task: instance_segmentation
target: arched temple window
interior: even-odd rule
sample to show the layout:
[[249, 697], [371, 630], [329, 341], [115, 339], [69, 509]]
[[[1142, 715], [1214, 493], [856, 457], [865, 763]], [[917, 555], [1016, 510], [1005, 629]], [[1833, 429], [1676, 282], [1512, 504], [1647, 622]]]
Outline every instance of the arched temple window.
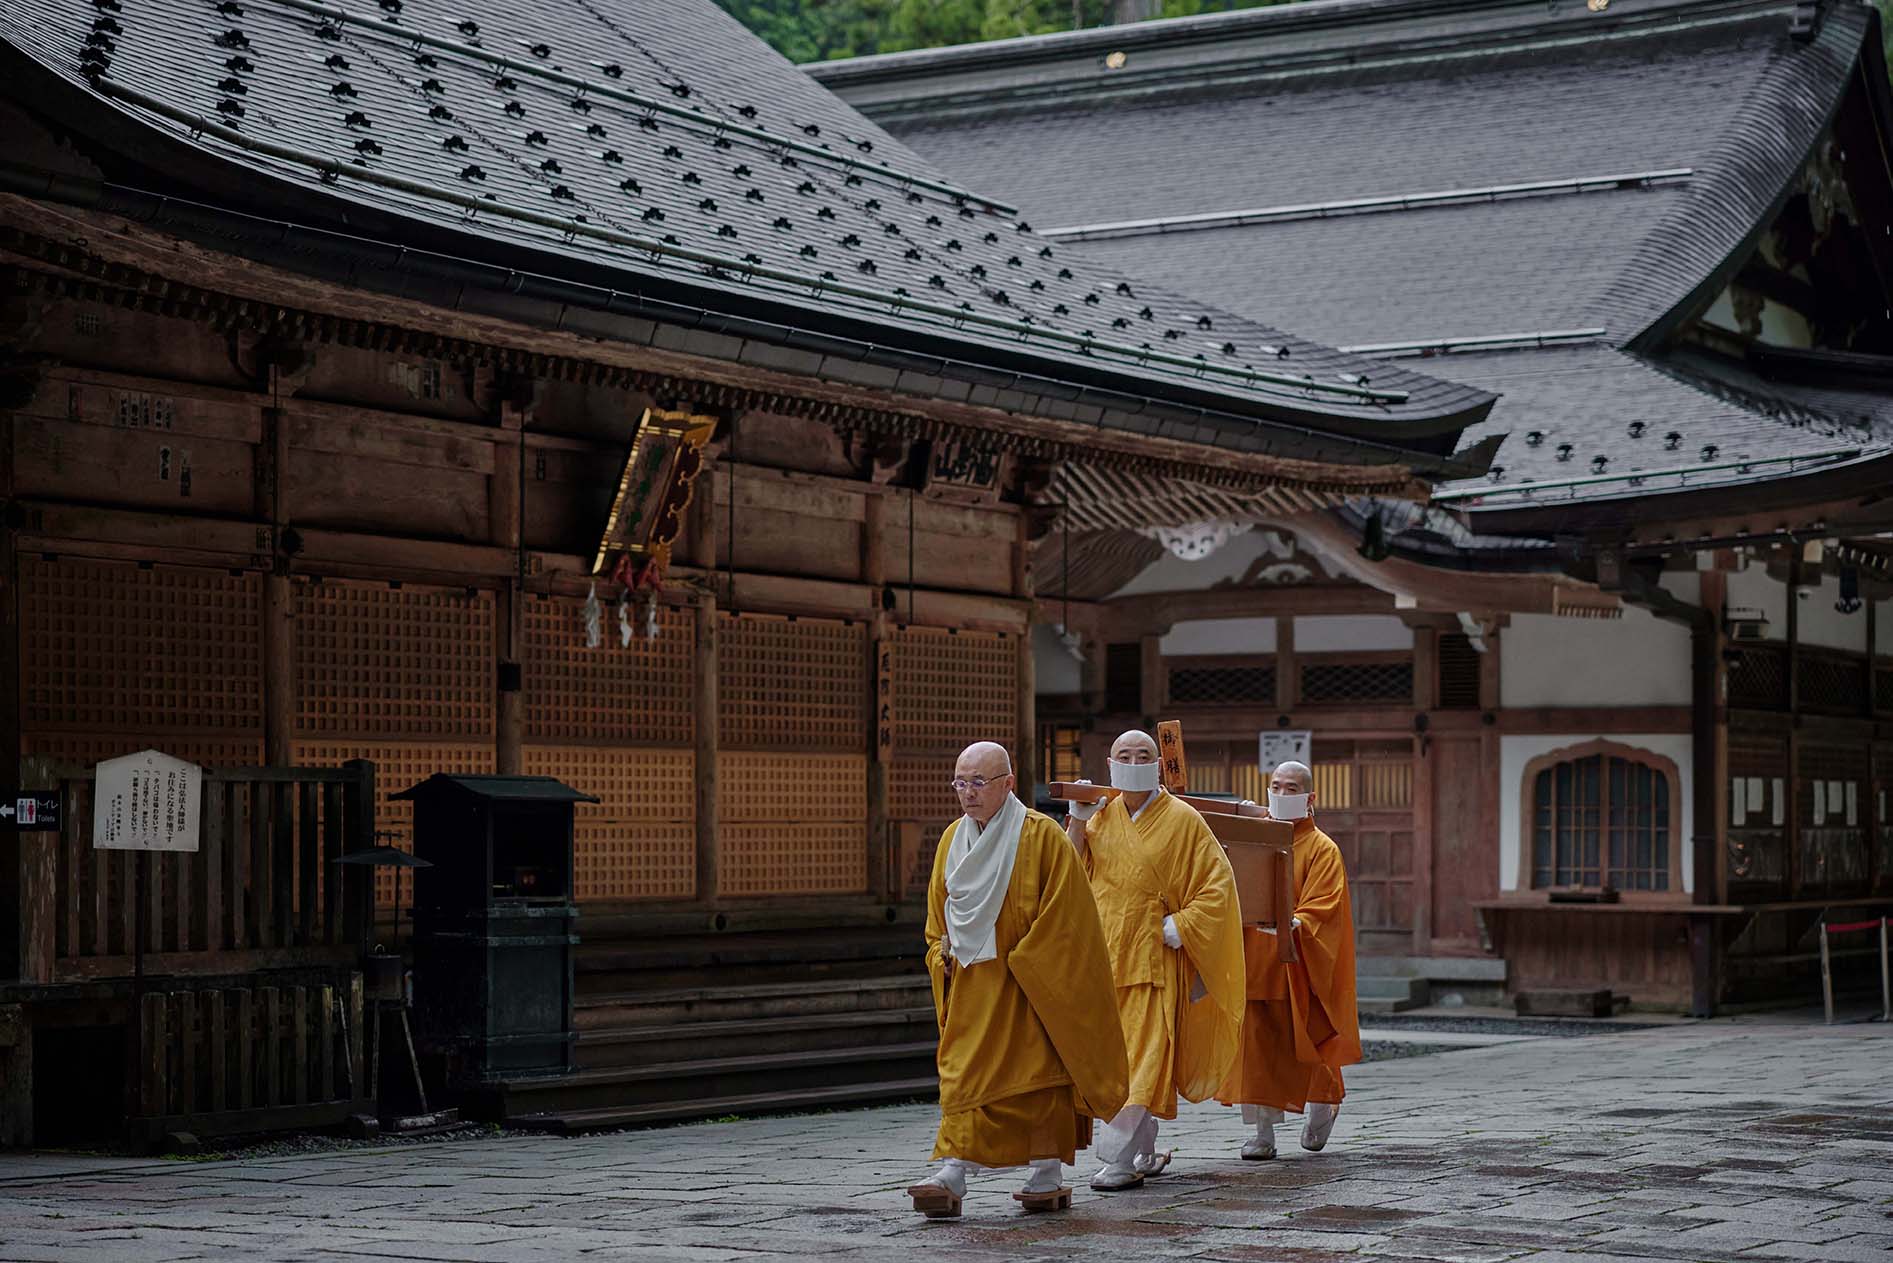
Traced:
[[1533, 889], [1599, 889], [1608, 887], [1627, 892], [1665, 892], [1681, 888], [1674, 878], [1681, 840], [1679, 784], [1675, 764], [1663, 756], [1610, 742], [1597, 741], [1540, 756], [1528, 765], [1525, 776], [1525, 841]]

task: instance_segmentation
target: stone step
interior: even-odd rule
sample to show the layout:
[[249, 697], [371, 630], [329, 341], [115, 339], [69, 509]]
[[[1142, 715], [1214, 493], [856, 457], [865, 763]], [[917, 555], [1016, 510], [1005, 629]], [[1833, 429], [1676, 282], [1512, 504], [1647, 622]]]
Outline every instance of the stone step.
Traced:
[[914, 926], [853, 928], [846, 931], [702, 934], [583, 942], [574, 956], [578, 992], [614, 993], [742, 983], [789, 982], [807, 978], [855, 978], [924, 972], [924, 939]]
[[936, 1017], [930, 1004], [924, 1007], [727, 1021], [709, 1021], [594, 1029], [582, 1031], [577, 1047], [578, 1064], [585, 1069], [714, 1058], [744, 1053], [773, 1054], [846, 1047], [861, 1048], [920, 1042], [937, 1038]]
[[1504, 959], [1489, 957], [1396, 956], [1362, 955], [1356, 958], [1357, 978], [1382, 977], [1418, 978], [1437, 983], [1443, 982], [1503, 984], [1508, 976]]
[[823, 1049], [804, 1052], [738, 1056], [582, 1070], [574, 1074], [505, 1083], [493, 1090], [499, 1114], [504, 1121], [535, 1114], [677, 1105], [729, 1097], [765, 1098], [817, 1090], [862, 1088], [892, 1080], [904, 1082], [926, 1079], [935, 1074], [935, 1043], [929, 1040], [880, 1047]]
[[925, 974], [861, 979], [817, 979], [718, 986], [703, 986], [578, 995], [574, 1004], [578, 1031], [701, 1021], [721, 1021], [931, 1007], [931, 981]]
[[1357, 977], [1357, 1007], [1360, 1014], [1384, 1014], [1422, 1006], [1429, 1001], [1429, 988], [1426, 980], [1415, 978], [1374, 977]]
[[572, 1134], [710, 1118], [796, 1110], [813, 1110], [865, 1105], [936, 1096], [938, 1089], [937, 1077], [931, 1075], [826, 1088], [720, 1097], [650, 1106], [610, 1106], [580, 1110], [549, 1110], [524, 1114], [507, 1120], [510, 1126], [562, 1134]]

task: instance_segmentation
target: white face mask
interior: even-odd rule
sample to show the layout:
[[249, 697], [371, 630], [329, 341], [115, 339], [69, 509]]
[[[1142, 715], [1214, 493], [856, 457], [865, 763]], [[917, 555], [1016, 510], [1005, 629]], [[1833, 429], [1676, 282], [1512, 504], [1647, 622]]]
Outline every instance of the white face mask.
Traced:
[[1269, 815], [1276, 820], [1287, 821], [1300, 820], [1308, 815], [1310, 794], [1306, 793], [1296, 794], [1282, 794], [1271, 790], [1268, 795], [1269, 805]]
[[1140, 764], [1127, 763], [1112, 759], [1108, 763], [1112, 787], [1132, 793], [1156, 791], [1160, 783], [1160, 765], [1155, 762]]

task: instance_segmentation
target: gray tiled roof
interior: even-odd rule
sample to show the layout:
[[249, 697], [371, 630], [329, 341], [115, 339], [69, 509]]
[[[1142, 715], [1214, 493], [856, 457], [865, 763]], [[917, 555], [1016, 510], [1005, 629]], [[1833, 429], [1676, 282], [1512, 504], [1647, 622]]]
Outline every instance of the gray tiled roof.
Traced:
[[[1783, 397], [1784, 388], [1707, 357], [1687, 357], [1681, 365], [1655, 366], [1603, 344], [1449, 356], [1445, 361], [1460, 379], [1502, 394], [1504, 411], [1465, 436], [1474, 442], [1492, 427], [1511, 432], [1495, 464], [1499, 476], [1454, 486], [1447, 494], [1530, 483], [1569, 482], [1577, 485], [1536, 492], [1536, 503], [1746, 482], [1739, 462], [1781, 462], [1750, 469], [1751, 476], [1783, 476], [1815, 466], [1787, 462], [1893, 443], [1893, 399], [1849, 396], [1855, 409], [1871, 404], [1871, 422], [1861, 423], [1858, 409], [1843, 419], [1828, 411], [1840, 392], [1812, 396], [1797, 406]], [[1746, 399], [1712, 386], [1734, 373], [1753, 389]], [[1631, 477], [1688, 468], [1705, 471], [1637, 483]], [[1588, 482], [1599, 473], [1618, 481]], [[1704, 470], [1735, 462], [1738, 469]], [[1600, 471], [1592, 463], [1601, 455], [1606, 463]]]
[[257, 208], [292, 218], [316, 206], [394, 238], [413, 227], [457, 243], [527, 251], [537, 265], [622, 287], [627, 301], [684, 296], [711, 312], [764, 310], [779, 320], [1054, 378], [1077, 371], [1175, 402], [1401, 443], [1450, 433], [1491, 405], [1483, 393], [1286, 336], [1262, 321], [1148, 293], [1064, 244], [1039, 238], [1009, 209], [962, 190], [936, 168], [791, 67], [707, 0], [631, 4], [566, 0], [0, 0], [0, 40], [24, 52], [98, 118], [101, 97], [117, 112], [94, 126], [124, 151], [214, 159]]
[[[1612, 0], [1601, 12], [1583, 4], [1470, 0], [1450, 13], [1417, 0], [1317, 0], [1301, 4], [1067, 36], [822, 65], [810, 69], [947, 170], [1014, 198], [1046, 231], [1217, 212], [1265, 212], [1238, 226], [1102, 234], [1073, 243], [1095, 257], [1237, 312], [1260, 312], [1335, 345], [1432, 344], [1468, 337], [1601, 329], [1583, 345], [1432, 357], [1428, 369], [1502, 394], [1490, 418], [1462, 433], [1462, 445], [1509, 432], [1492, 476], [1455, 489], [1464, 492], [1591, 475], [1600, 455], [1606, 472], [1650, 475], [1558, 493], [1591, 498], [1699, 486], [1710, 475], [1669, 472], [1730, 459], [1766, 460], [1893, 443], [1893, 398], [1864, 391], [1821, 391], [1783, 385], [1709, 357], [1667, 359], [1638, 338], [1727, 276], [1835, 109], [1870, 28], [1865, 5], [1828, 4], [1811, 42], [1790, 37], [1794, 5], [1766, 0]], [[1663, 177], [1601, 188], [1362, 212], [1336, 202], [1656, 172]], [[1805, 468], [1799, 460], [1718, 475], [1731, 483]], [[1101, 60], [1111, 46], [1126, 51], [1125, 71], [1114, 75]]]

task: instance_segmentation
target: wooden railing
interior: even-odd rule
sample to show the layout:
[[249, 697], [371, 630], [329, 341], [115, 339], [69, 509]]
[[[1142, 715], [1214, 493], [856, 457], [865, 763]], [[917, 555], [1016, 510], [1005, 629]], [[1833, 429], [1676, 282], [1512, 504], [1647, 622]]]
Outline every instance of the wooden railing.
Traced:
[[[336, 858], [374, 846], [374, 764], [354, 760], [338, 768], [240, 768], [204, 772], [200, 848], [196, 853], [151, 853], [144, 897], [144, 969], [147, 975], [231, 975], [266, 969], [352, 964], [356, 960], [372, 897], [372, 869], [334, 866]], [[26, 843], [23, 982], [53, 983], [128, 977], [133, 973], [138, 926], [136, 853], [92, 848], [93, 774], [88, 770], [61, 775], [62, 831]]]

